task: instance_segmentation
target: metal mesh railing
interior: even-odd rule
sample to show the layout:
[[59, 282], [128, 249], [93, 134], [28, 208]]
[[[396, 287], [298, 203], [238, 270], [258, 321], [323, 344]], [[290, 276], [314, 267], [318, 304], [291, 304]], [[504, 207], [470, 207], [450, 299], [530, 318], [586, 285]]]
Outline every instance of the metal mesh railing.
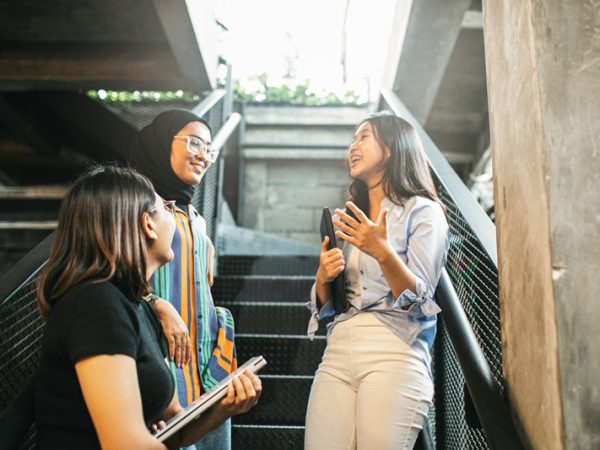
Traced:
[[[446, 267], [462, 306], [486, 358], [500, 391], [503, 392], [502, 357], [500, 326], [497, 270], [472, 232], [466, 220], [445, 189], [438, 185], [438, 191], [442, 200], [447, 207], [447, 217], [450, 230], [450, 245]], [[434, 374], [436, 390], [435, 434], [440, 448], [448, 449], [477, 450], [490, 448], [472, 405], [459, 362], [442, 322], [441, 320], [435, 350], [436, 368]]]
[[[38, 312], [35, 293], [39, 270], [31, 275], [12, 295], [0, 302], [0, 417], [30, 381], [39, 368], [41, 343], [45, 321]], [[26, 449], [33, 448], [35, 433], [34, 424], [29, 431], [21, 448]]]
[[[450, 245], [446, 268], [460, 302], [489, 366], [500, 393], [504, 396], [504, 382], [502, 368], [502, 354], [497, 265], [472, 227], [477, 218], [467, 217], [465, 212], [455, 200], [455, 193], [448, 190], [457, 187], [451, 183], [461, 183], [454, 173], [449, 177], [457, 180], [440, 179], [438, 173], [448, 175], [449, 167], [444, 159], [445, 167], [436, 167], [440, 160], [439, 151], [410, 113], [392, 93], [383, 91], [381, 109], [389, 109], [413, 123], [424, 142], [440, 197], [447, 208], [447, 218], [450, 230]], [[430, 413], [430, 427], [434, 436], [436, 448], [444, 449], [477, 450], [490, 448], [469, 394], [460, 364], [442, 320], [438, 320], [438, 333], [433, 353], [433, 369], [436, 392], [434, 407]], [[432, 155], [437, 155], [437, 160], [431, 159]]]

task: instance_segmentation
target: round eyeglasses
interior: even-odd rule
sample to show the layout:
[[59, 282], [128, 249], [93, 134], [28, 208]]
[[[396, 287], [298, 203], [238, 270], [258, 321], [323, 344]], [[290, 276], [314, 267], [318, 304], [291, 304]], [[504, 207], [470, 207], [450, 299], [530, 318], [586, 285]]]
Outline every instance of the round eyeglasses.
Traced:
[[195, 156], [197, 156], [202, 151], [204, 151], [205, 156], [208, 161], [212, 163], [216, 162], [219, 154], [219, 150], [214, 148], [208, 143], [202, 139], [196, 136], [174, 136], [173, 139], [181, 140], [186, 142], [188, 152]]
[[[163, 207], [169, 212], [174, 215], [176, 210], [176, 202], [173, 200], [163, 200]], [[159, 208], [157, 207], [152, 207], [147, 213], [151, 214]]]

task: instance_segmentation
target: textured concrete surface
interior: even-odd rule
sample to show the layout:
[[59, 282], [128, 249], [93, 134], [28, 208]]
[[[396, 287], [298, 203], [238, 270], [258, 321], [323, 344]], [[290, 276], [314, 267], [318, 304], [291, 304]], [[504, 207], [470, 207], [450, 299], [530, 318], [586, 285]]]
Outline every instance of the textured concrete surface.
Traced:
[[242, 154], [244, 162], [241, 196], [242, 226], [283, 238], [300, 241], [315, 245], [320, 242], [319, 224], [323, 206], [335, 207], [342, 206], [347, 196], [350, 179], [345, 161], [345, 152], [353, 134], [354, 126], [350, 125], [352, 121], [358, 122], [368, 114], [365, 108], [310, 108], [272, 106], [247, 108], [246, 117], [250, 119], [247, 124], [247, 132], [244, 137]]
[[600, 371], [600, 303], [596, 300], [600, 247], [597, 236], [600, 225], [598, 182], [600, 165], [600, 0], [513, 0], [501, 2], [486, 0], [484, 4], [484, 26], [491, 133], [494, 156], [504, 367], [509, 393], [524, 434], [534, 449], [600, 449], [600, 389], [597, 382]]

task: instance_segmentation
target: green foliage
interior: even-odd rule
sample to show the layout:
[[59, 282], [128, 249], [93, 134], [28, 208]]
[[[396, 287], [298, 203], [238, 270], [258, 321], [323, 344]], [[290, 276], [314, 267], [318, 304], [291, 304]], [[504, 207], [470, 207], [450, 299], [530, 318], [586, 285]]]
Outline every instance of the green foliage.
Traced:
[[[313, 106], [334, 105], [358, 105], [361, 97], [355, 92], [350, 90], [340, 96], [333, 92], [318, 94], [311, 90], [309, 80], [297, 84], [293, 83], [276, 86], [269, 84], [268, 75], [264, 73], [256, 77], [253, 88], [244, 87], [239, 81], [235, 81], [233, 89], [235, 100], [250, 103], [268, 103]], [[91, 98], [110, 103], [157, 102], [177, 102], [196, 103], [201, 100], [202, 95], [181, 90], [175, 91], [122, 91], [100, 90], [89, 90], [86, 94]], [[221, 80], [218, 87], [224, 87]]]
[[277, 86], [269, 85], [267, 74], [264, 73], [255, 78], [257, 82], [255, 89], [246, 88], [238, 81], [235, 82], [234, 89], [235, 100], [253, 103], [271, 103], [312, 106], [335, 105], [359, 105], [360, 97], [356, 92], [349, 90], [340, 97], [335, 92], [330, 92], [324, 95], [319, 95], [310, 89], [310, 84], [307, 79], [302, 83], [292, 85], [284, 84]]
[[90, 90], [86, 93], [88, 97], [111, 103], [153, 102], [183, 102], [196, 103], [200, 101], [201, 96], [192, 92], [180, 91], [122, 91], [100, 90]]

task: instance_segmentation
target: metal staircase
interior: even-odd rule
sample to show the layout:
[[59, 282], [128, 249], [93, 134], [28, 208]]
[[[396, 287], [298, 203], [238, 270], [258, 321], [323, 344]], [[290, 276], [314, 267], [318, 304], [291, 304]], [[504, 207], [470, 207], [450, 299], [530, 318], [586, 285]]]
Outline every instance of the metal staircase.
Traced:
[[237, 449], [290, 450], [303, 448], [306, 407], [314, 373], [320, 361], [326, 342], [323, 328], [311, 343], [306, 336], [309, 313], [304, 304], [307, 300], [318, 263], [317, 257], [307, 256], [275, 256], [227, 255], [219, 258], [219, 276], [215, 279], [214, 292], [215, 303], [231, 309], [236, 321], [236, 342], [239, 362], [243, 362], [253, 355], [262, 354], [269, 363], [260, 375], [263, 385], [263, 393], [258, 406], [246, 414], [233, 418], [233, 448]]

